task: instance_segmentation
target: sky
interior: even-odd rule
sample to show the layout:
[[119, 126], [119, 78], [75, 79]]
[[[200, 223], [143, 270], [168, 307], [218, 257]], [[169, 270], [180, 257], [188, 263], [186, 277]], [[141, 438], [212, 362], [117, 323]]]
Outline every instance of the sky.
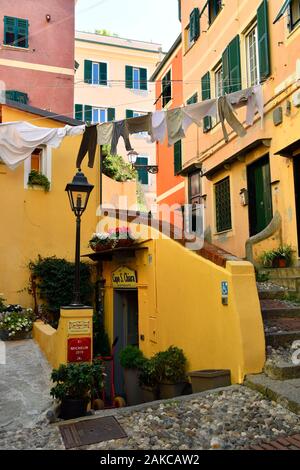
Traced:
[[178, 17], [178, 0], [78, 0], [76, 10], [76, 29], [80, 31], [93, 32], [97, 29], [105, 29], [122, 37], [130, 39], [134, 39], [162, 44], [163, 50], [166, 51], [170, 48], [180, 33], [180, 23]]

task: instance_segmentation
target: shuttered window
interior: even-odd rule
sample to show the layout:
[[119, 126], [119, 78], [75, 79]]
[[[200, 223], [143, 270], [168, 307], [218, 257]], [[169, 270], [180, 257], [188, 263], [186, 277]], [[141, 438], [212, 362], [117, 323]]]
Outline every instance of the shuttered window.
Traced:
[[190, 17], [190, 18], [189, 39], [190, 43], [194, 42], [199, 38], [200, 34], [200, 15], [199, 8], [196, 8], [191, 12]]
[[75, 119], [85, 122], [103, 122], [107, 121], [109, 122], [115, 120], [115, 108], [104, 108], [94, 107], [90, 105], [75, 104]]
[[4, 16], [4, 44], [22, 48], [29, 48], [28, 41], [29, 27], [29, 23], [27, 19], [23, 19], [12, 17]]
[[269, 33], [269, 25], [268, 4], [268, 0], [264, 0], [257, 10], [257, 21], [258, 43], [259, 59], [260, 81], [262, 82], [266, 80], [270, 75], [271, 71], [270, 62], [270, 56]]
[[[148, 185], [149, 183], [149, 176], [148, 172], [146, 168], [137, 168], [138, 178], [139, 182], [144, 185]], [[138, 157], [136, 161], [136, 165], [139, 166], [139, 165], [146, 166], [148, 165], [148, 158], [146, 157]]]
[[132, 89], [147, 90], [148, 90], [148, 76], [147, 69], [145, 68], [141, 68], [129, 66], [127, 65], [125, 68], [125, 78], [126, 88]]
[[290, 22], [289, 27], [291, 31], [295, 29], [295, 28], [300, 22], [300, 0], [291, 0], [289, 7], [290, 15]]
[[[211, 99], [211, 87], [210, 72], [208, 72], [202, 77], [201, 81], [202, 91], [202, 101], [203, 101]], [[208, 132], [212, 127], [212, 120], [210, 116], [208, 116], [204, 118], [203, 123], [203, 132]]]
[[5, 93], [6, 99], [24, 104], [28, 104], [29, 98], [27, 94], [26, 93], [14, 90], [6, 90]]
[[107, 70], [107, 63], [101, 62], [93, 62], [85, 59], [84, 64], [84, 82], [89, 84], [107, 86], [108, 81]]
[[222, 8], [222, 0], [210, 0], [208, 1], [209, 19], [209, 24], [211, 24], [216, 18]]
[[83, 117], [83, 105], [81, 104], [75, 104], [75, 119], [80, 120], [78, 121], [82, 121], [84, 120]]
[[216, 221], [216, 226], [217, 232], [221, 232], [226, 230], [230, 230], [232, 227], [231, 208], [230, 185], [230, 181], [229, 176], [214, 185], [215, 191], [215, 199]]
[[162, 106], [164, 107], [171, 101], [172, 97], [172, 89], [171, 74], [171, 70], [169, 70], [162, 80]]
[[126, 118], [129, 119], [134, 117], [134, 113], [133, 110], [126, 110]]
[[223, 85], [223, 94], [227, 94], [232, 93], [238, 91], [242, 89], [241, 70], [240, 45], [240, 38], [238, 34], [231, 42], [228, 46], [223, 53], [222, 58]]
[[196, 104], [198, 101], [198, 93], [195, 93], [192, 97], [187, 100], [187, 105]]
[[182, 168], [182, 141], [180, 140], [174, 144], [174, 173], [176, 176], [181, 172]]

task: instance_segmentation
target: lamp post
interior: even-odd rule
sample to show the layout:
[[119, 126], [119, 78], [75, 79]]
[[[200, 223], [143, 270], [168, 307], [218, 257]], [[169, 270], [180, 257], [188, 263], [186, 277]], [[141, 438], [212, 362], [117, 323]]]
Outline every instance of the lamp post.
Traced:
[[149, 173], [153, 174], [157, 174], [158, 172], [158, 166], [156, 165], [137, 165], [136, 162], [139, 154], [135, 151], [133, 150], [128, 153], [128, 158], [129, 162], [135, 170], [144, 169]]
[[79, 169], [77, 173], [74, 177], [72, 183], [67, 184], [65, 191], [68, 193], [71, 208], [74, 213], [76, 217], [76, 239], [75, 262], [75, 272], [74, 295], [73, 303], [70, 305], [76, 307], [82, 307], [80, 296], [80, 246], [81, 224], [81, 216], [86, 210], [90, 195], [94, 187], [94, 186], [90, 184], [84, 174]]

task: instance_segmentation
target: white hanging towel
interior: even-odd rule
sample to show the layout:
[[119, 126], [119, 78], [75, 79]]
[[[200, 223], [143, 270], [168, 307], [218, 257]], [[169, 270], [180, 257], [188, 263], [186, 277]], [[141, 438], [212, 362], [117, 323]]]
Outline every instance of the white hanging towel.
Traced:
[[164, 111], [157, 111], [152, 114], [152, 128], [150, 132], [151, 134], [152, 142], [158, 141], [162, 144], [164, 141], [166, 135], [167, 129], [166, 112]]
[[86, 125], [77, 126], [73, 127], [68, 125], [62, 128], [46, 128], [38, 127], [26, 122], [10, 122], [8, 123], [0, 124], [0, 158], [10, 169], [14, 169], [25, 160], [30, 157], [33, 151], [38, 147], [42, 145], [47, 145], [54, 148], [58, 148], [65, 136], [75, 136], [83, 134]]

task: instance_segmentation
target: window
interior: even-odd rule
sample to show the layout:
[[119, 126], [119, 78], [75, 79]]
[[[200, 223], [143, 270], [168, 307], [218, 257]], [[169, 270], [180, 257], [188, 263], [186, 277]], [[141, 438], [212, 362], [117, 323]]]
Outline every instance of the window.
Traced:
[[201, 221], [202, 213], [199, 214], [199, 206], [202, 202], [202, 192], [201, 179], [201, 175], [200, 171], [189, 174], [189, 204], [192, 205], [192, 209], [191, 232], [194, 233], [197, 229], [197, 224], [199, 227], [199, 216]]
[[200, 34], [200, 15], [199, 8], [195, 8], [191, 13], [190, 17], [189, 32], [189, 47], [199, 38]]
[[180, 140], [174, 144], [174, 173], [176, 177], [181, 171], [182, 169], [182, 141]]
[[114, 121], [115, 119], [115, 108], [106, 108], [94, 107], [90, 105], [75, 104], [75, 119], [83, 122], [87, 122], [100, 123]]
[[4, 44], [16, 47], [23, 48], [28, 48], [28, 27], [29, 25], [28, 20], [5, 16], [4, 19]]
[[143, 68], [134, 67], [130, 66], [126, 66], [125, 68], [125, 72], [126, 88], [137, 90], [148, 90], [148, 85], [147, 80], [148, 74], [147, 69]]
[[198, 93], [196, 92], [195, 94], [190, 97], [187, 101], [187, 105], [196, 104], [198, 101]]
[[[211, 99], [211, 87], [210, 72], [208, 72], [202, 77], [201, 81], [202, 93], [202, 101], [208, 100]], [[203, 132], [206, 133], [212, 128], [212, 119], [210, 116], [206, 116], [203, 121]]]
[[259, 82], [259, 58], [258, 45], [257, 24], [246, 36], [246, 46], [247, 68], [247, 78], [249, 87], [257, 85]]
[[[149, 175], [147, 169], [148, 168], [137, 168], [138, 178], [139, 182], [144, 185], [148, 185], [149, 183]], [[138, 157], [136, 161], [136, 165], [138, 166], [140, 165], [146, 167], [148, 164], [148, 157]]]
[[47, 146], [42, 146], [35, 149], [32, 153], [31, 157], [26, 159], [24, 163], [24, 188], [28, 190], [28, 183], [29, 175], [33, 170], [38, 172], [46, 176], [51, 184], [52, 164], [52, 157], [51, 148]]
[[28, 104], [28, 102], [29, 98], [27, 94], [19, 91], [13, 90], [6, 90], [5, 92], [5, 96], [7, 100], [15, 101], [24, 104]]
[[290, 4], [290, 29], [293, 30], [299, 23], [300, 25], [300, 0], [292, 0]]
[[215, 72], [215, 97], [218, 98], [222, 96], [223, 94], [223, 87], [222, 70], [222, 65], [218, 67]]
[[172, 87], [171, 74], [171, 70], [169, 70], [162, 80], [162, 102], [163, 100], [162, 106], [165, 107], [172, 99]]
[[93, 123], [102, 123], [107, 122], [107, 109], [103, 108], [94, 108], [93, 106]]
[[222, 58], [222, 76], [223, 90], [223, 94], [227, 94], [232, 93], [238, 91], [242, 89], [241, 66], [240, 41], [239, 35], [237, 35], [230, 43], [227, 47], [223, 53]]
[[107, 86], [108, 82], [107, 65], [107, 63], [100, 62], [100, 63], [87, 60], [85, 60], [84, 63], [84, 82], [89, 84]]
[[215, 191], [215, 197], [216, 219], [216, 226], [217, 232], [220, 232], [232, 229], [231, 210], [230, 185], [230, 181], [229, 176], [214, 185]]
[[209, 14], [209, 24], [213, 23], [214, 19], [215, 20], [222, 8], [222, 0], [209, 0], [208, 4]]
[[34, 150], [31, 156], [31, 171], [34, 170], [38, 172], [42, 172], [42, 162], [43, 150], [38, 148]]

